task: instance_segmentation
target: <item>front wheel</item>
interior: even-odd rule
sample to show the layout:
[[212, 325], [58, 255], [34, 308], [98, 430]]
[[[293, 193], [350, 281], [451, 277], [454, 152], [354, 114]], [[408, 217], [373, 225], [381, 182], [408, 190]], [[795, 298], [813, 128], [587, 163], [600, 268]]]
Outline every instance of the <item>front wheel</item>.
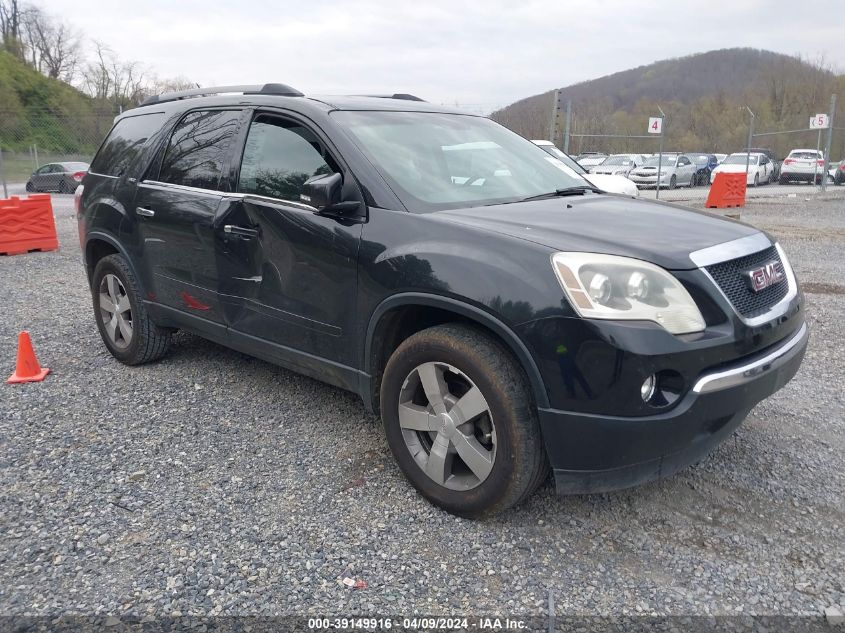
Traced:
[[380, 392], [381, 414], [389, 446], [400, 468], [418, 491], [433, 503], [454, 514], [474, 518], [502, 511], [526, 499], [549, 474], [536, 412], [524, 374], [507, 349], [494, 339], [470, 327], [455, 323], [426, 329], [406, 339], [392, 355], [386, 366]]
[[675, 189], [677, 184], [677, 180], [675, 175], [672, 175], [670, 181], [669, 185], [669, 189]]
[[759, 173], [758, 173], [754, 175], [753, 183], [753, 187], [755, 187], [755, 188], [759, 186]]
[[25, 186], [27, 192], [35, 192], [36, 190], [35, 186], [34, 185], [31, 181], [28, 181]]
[[96, 265], [92, 280], [92, 296], [96, 323], [102, 339], [110, 353], [120, 361], [128, 365], [136, 365], [158, 359], [166, 353], [171, 341], [171, 331], [157, 326], [151, 319], [142, 301], [138, 282], [126, 260], [121, 255], [115, 254], [103, 258]]

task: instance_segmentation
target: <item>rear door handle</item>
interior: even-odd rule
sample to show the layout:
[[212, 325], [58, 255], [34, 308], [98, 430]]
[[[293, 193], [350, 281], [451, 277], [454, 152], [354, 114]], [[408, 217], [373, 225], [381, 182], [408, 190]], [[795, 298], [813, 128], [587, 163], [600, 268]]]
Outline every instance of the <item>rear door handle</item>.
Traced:
[[233, 225], [224, 225], [223, 229], [225, 234], [234, 235], [246, 238], [251, 238], [258, 237], [259, 233], [257, 229]]
[[155, 212], [154, 210], [142, 207], [136, 207], [136, 214], [143, 217], [155, 217]]

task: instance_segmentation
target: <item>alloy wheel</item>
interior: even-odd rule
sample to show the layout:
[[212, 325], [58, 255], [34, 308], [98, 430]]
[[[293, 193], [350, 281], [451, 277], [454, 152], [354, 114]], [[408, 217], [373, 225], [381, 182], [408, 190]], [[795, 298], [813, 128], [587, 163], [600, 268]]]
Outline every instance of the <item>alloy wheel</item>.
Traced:
[[430, 479], [449, 489], [462, 491], [478, 487], [489, 475], [495, 462], [497, 442], [494, 423], [489, 405], [480, 390], [465, 373], [447, 363], [428, 362], [415, 367], [405, 379], [400, 394], [398, 409], [399, 424], [406, 447], [418, 465]]
[[116, 275], [109, 273], [104, 275], [99, 285], [99, 312], [105, 331], [111, 342], [117, 349], [126, 349], [132, 342], [133, 328], [131, 304], [124, 285]]

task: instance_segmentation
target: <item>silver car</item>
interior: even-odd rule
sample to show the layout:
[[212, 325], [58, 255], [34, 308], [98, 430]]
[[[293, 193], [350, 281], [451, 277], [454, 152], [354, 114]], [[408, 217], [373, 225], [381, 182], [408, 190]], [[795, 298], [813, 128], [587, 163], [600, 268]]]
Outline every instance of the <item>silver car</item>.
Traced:
[[[694, 187], [695, 175], [697, 168], [688, 157], [669, 154], [663, 154], [662, 159], [662, 165], [660, 169], [660, 187], [672, 189], [678, 186], [685, 186]], [[631, 171], [628, 177], [641, 188], [656, 187], [659, 162], [659, 156], [652, 156], [640, 167]]]
[[89, 168], [89, 164], [82, 162], [58, 162], [43, 165], [32, 173], [26, 185], [26, 192], [37, 192], [54, 191], [62, 193], [73, 193]]

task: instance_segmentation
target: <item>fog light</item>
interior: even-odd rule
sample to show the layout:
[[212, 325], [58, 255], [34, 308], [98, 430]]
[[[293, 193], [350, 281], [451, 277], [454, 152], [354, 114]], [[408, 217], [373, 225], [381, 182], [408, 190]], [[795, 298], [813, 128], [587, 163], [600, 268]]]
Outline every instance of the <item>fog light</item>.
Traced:
[[649, 402], [653, 396], [655, 391], [656, 385], [656, 375], [650, 375], [643, 383], [641, 387], [641, 397], [644, 402]]

